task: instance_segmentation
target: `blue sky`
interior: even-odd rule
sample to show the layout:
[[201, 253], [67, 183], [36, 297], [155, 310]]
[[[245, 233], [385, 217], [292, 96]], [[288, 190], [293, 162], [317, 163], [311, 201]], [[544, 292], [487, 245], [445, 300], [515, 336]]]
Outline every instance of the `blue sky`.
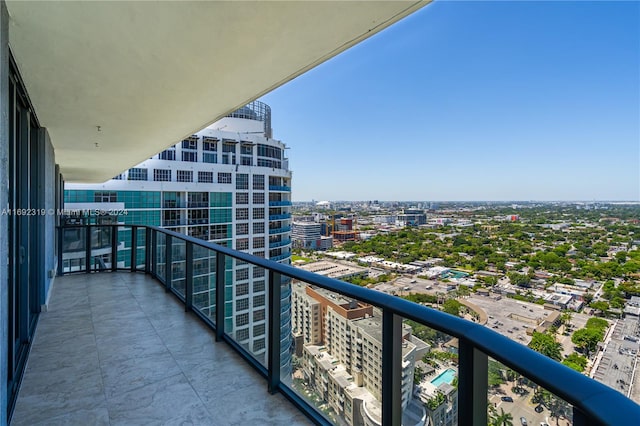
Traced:
[[293, 200], [640, 200], [640, 2], [483, 2], [436, 1], [420, 11], [261, 98], [272, 107], [274, 136], [287, 144], [293, 178]]

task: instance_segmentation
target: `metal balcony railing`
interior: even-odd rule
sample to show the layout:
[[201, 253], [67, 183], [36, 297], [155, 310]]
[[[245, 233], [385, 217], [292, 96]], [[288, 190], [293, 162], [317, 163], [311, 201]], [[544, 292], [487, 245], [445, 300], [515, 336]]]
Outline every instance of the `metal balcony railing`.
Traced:
[[[334, 423], [314, 401], [297, 389], [295, 381], [288, 372], [292, 364], [290, 309], [290, 285], [304, 283], [339, 294], [343, 298], [374, 306], [381, 311], [381, 386], [380, 424], [385, 425], [401, 425], [403, 413], [402, 403], [403, 319], [411, 320], [458, 339], [458, 383], [457, 416], [459, 425], [486, 425], [488, 417], [488, 357], [500, 362], [570, 404], [573, 426], [636, 424], [640, 416], [640, 406], [620, 393], [481, 325], [387, 294], [322, 276], [157, 227], [115, 224], [111, 225], [69, 225], [58, 228], [58, 274], [80, 271], [92, 272], [92, 236], [100, 233], [111, 237], [111, 256], [123, 262], [111, 262], [111, 270], [124, 269], [117, 265], [127, 265], [126, 270], [148, 273], [184, 302], [185, 310], [193, 312], [215, 331], [216, 339], [226, 341], [250, 364], [266, 378], [269, 391], [282, 393], [318, 425]], [[265, 333], [265, 341], [248, 346], [249, 341], [233, 321], [233, 303], [232, 261], [264, 270], [268, 285], [265, 297]], [[209, 270], [209, 277], [195, 276], [204, 270]], [[66, 263], [75, 256], [74, 268]], [[320, 347], [318, 357], [327, 353]], [[370, 412], [370, 406], [363, 406], [363, 411]], [[309, 371], [307, 365], [297, 371]], [[308, 380], [316, 380], [310, 374]]]

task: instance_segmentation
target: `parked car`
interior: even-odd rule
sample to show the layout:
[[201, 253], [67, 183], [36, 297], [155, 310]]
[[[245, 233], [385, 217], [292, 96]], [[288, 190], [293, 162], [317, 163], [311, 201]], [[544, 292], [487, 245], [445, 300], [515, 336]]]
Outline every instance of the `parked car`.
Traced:
[[537, 405], [534, 409], [537, 413], [541, 413], [544, 409], [542, 405]]
[[523, 415], [523, 417], [520, 417], [521, 425], [523, 426], [527, 426], [528, 424], [526, 419]]
[[513, 402], [513, 398], [509, 396], [504, 396], [500, 398], [502, 399], [501, 400], [505, 402]]

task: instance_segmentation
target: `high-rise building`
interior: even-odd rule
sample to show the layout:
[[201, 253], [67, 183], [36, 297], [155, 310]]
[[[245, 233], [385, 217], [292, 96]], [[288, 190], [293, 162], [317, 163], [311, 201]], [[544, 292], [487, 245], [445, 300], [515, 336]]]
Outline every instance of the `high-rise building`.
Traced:
[[[270, 107], [262, 102], [255, 101], [207, 127], [103, 184], [65, 184], [65, 209], [95, 213], [100, 211], [112, 214], [111, 219], [127, 224], [155, 225], [282, 263], [290, 263], [291, 243], [291, 176], [283, 142], [272, 139]], [[266, 351], [265, 313], [267, 278], [262, 268], [238, 264], [228, 265], [227, 280], [233, 304], [226, 308], [227, 329], [232, 330], [235, 339], [258, 357]], [[199, 306], [209, 306], [211, 315], [216, 304], [208, 267], [199, 268], [202, 283], [195, 297]], [[125, 263], [131, 245], [130, 231], [120, 231], [119, 266], [128, 267]], [[65, 259], [65, 267], [73, 271], [74, 263], [83, 259]], [[174, 264], [173, 277], [179, 279], [185, 272]], [[283, 307], [288, 305], [289, 291], [282, 291]], [[110, 261], [110, 253], [105, 253], [105, 261]], [[283, 341], [283, 353], [289, 346]]]

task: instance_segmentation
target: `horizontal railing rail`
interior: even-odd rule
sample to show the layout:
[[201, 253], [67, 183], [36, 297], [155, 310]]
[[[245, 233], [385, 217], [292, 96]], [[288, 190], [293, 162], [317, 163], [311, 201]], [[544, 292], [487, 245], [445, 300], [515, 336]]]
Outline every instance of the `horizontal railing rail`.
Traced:
[[[281, 361], [281, 333], [281, 299], [289, 290], [282, 289], [283, 277], [304, 282], [374, 306], [382, 310], [382, 424], [400, 425], [402, 415], [399, 384], [401, 376], [401, 320], [409, 319], [459, 339], [458, 423], [462, 425], [487, 424], [487, 363], [489, 357], [520, 373], [573, 406], [573, 424], [577, 426], [635, 424], [635, 419], [640, 419], [640, 406], [622, 394], [484, 326], [392, 295], [365, 288], [282, 264], [154, 226], [113, 224], [109, 225], [70, 225], [59, 228], [59, 274], [63, 274], [62, 257], [63, 230], [83, 228], [87, 255], [85, 272], [93, 272], [89, 266], [91, 228], [111, 228], [113, 259], [117, 257], [118, 249], [115, 229], [120, 228], [131, 228], [132, 248], [138, 235], [145, 235], [145, 259], [142, 270], [138, 268], [136, 258], [138, 249], [130, 249], [131, 271], [144, 271], [165, 282], [166, 288], [175, 292], [185, 302], [185, 309], [193, 310], [193, 254], [196, 247], [213, 251], [216, 256], [216, 272], [225, 271], [225, 260], [229, 258], [263, 268], [268, 272], [268, 307], [269, 331], [266, 368], [234, 340], [225, 335], [225, 309], [217, 309], [215, 323], [196, 309], [197, 314], [215, 329], [217, 340], [224, 340], [232, 346], [259, 371], [266, 376], [270, 392], [280, 391], [292, 401], [318, 424], [325, 424], [329, 420], [280, 380]], [[174, 270], [165, 266], [173, 264], [173, 248], [178, 242], [185, 245], [184, 264], [184, 287], [173, 289], [172, 285]], [[225, 273], [216, 273], [216, 306], [225, 306]], [[164, 268], [163, 276], [158, 272], [162, 262], [157, 262], [159, 246], [164, 248]], [[162, 246], [158, 242], [161, 236], [163, 241]], [[112, 264], [112, 270], [119, 269]]]

